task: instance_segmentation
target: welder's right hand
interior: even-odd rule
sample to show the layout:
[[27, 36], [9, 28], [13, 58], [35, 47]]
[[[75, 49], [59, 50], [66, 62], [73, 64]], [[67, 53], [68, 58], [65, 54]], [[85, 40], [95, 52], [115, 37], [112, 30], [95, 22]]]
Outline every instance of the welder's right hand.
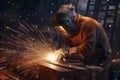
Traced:
[[70, 55], [69, 54], [64, 52], [65, 53], [62, 53], [58, 56], [57, 61], [63, 63], [68, 63], [70, 59]]
[[67, 61], [67, 59], [66, 59], [69, 55], [69, 47], [67, 46], [63, 46], [65, 47], [61, 46], [63, 47], [59, 49], [60, 51], [59, 55], [57, 59], [57, 61], [64, 63], [68, 62]]

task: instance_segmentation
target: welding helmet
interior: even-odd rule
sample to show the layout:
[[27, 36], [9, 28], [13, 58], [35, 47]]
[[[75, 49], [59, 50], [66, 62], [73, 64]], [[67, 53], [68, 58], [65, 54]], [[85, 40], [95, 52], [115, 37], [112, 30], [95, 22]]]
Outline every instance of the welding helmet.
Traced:
[[53, 21], [55, 29], [63, 36], [67, 38], [73, 37], [78, 34], [79, 30], [79, 28], [76, 24], [74, 20], [68, 15], [64, 13], [56, 13], [58, 14], [54, 14], [54, 19], [53, 17], [54, 20]]

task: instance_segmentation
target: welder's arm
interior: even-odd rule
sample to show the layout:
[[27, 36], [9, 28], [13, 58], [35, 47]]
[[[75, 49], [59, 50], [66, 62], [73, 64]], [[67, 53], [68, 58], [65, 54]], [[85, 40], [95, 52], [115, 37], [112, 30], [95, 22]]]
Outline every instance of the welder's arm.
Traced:
[[87, 57], [91, 55], [96, 43], [96, 32], [97, 28], [96, 25], [91, 23], [92, 22], [88, 22], [84, 24], [84, 28], [82, 30], [83, 33], [85, 38], [84, 39], [80, 45], [75, 47], [70, 48], [69, 51], [70, 55], [74, 56], [78, 55], [77, 56], [79, 55], [82, 59], [83, 58]]
[[71, 42], [69, 39], [64, 39], [62, 46], [61, 45], [62, 48], [67, 47], [69, 46], [70, 48]]
[[65, 55], [68, 55], [70, 47], [70, 42], [71, 44], [70, 40], [66, 39], [64, 39], [64, 41], [61, 47], [62, 51]]

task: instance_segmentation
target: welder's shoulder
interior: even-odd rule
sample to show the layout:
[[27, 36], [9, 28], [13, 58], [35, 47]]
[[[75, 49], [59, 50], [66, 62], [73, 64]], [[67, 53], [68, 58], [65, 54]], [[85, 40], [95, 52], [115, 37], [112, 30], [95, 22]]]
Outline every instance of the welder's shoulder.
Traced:
[[88, 17], [84, 17], [84, 21], [85, 19], [83, 26], [85, 27], [83, 28], [92, 29], [96, 29], [97, 28], [99, 24], [95, 19]]
[[86, 24], [98, 25], [99, 24], [98, 21], [95, 20], [95, 19], [88, 17], [83, 17], [85, 21], [85, 25]]

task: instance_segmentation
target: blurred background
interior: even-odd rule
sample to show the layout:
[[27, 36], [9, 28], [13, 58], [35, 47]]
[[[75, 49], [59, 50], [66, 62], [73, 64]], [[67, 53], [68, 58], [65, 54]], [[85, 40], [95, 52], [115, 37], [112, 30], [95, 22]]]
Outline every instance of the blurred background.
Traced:
[[[100, 22], [103, 26], [108, 35], [109, 39], [113, 52], [113, 58], [115, 63], [113, 63], [114, 65], [115, 66], [111, 68], [113, 69], [111, 73], [114, 74], [120, 74], [120, 70], [118, 69], [119, 67], [115, 68], [120, 64], [120, 27], [120, 0], [0, 0], [0, 33], [4, 33], [5, 31], [4, 25], [5, 26], [9, 26], [15, 28], [17, 28], [19, 22], [23, 22], [23, 21], [29, 25], [36, 27], [38, 27], [43, 30], [48, 26], [51, 28], [53, 27], [52, 21], [52, 17], [55, 12], [56, 14], [56, 12], [61, 5], [66, 4], [70, 4], [70, 3], [74, 5], [76, 9], [76, 12], [80, 13], [82, 15], [91, 17], [95, 19]], [[62, 42], [61, 38], [62, 37], [57, 34], [58, 35], [56, 39], [58, 40], [58, 47], [60, 46]], [[0, 35], [0, 41], [4, 41], [4, 35]], [[120, 78], [118, 79], [114, 79], [116, 80], [120, 80]], [[2, 47], [5, 45], [0, 45]], [[7, 32], [8, 34], [11, 32]]]
[[52, 16], [58, 9], [62, 4], [67, 4], [71, 3], [72, 4], [76, 7], [76, 11], [82, 15], [88, 16], [93, 18], [97, 20], [102, 24], [106, 31], [109, 37], [112, 48], [114, 53], [114, 57], [120, 57], [119, 51], [120, 49], [119, 40], [120, 42], [120, 26], [119, 28], [120, 22], [120, 1], [118, 0], [0, 0], [0, 30], [2, 30], [2, 26], [6, 25], [9, 26], [17, 26], [17, 24], [16, 23], [22, 20], [23, 20], [29, 24], [32, 25], [39, 26], [40, 28], [44, 28], [45, 25], [48, 25], [52, 27]]

